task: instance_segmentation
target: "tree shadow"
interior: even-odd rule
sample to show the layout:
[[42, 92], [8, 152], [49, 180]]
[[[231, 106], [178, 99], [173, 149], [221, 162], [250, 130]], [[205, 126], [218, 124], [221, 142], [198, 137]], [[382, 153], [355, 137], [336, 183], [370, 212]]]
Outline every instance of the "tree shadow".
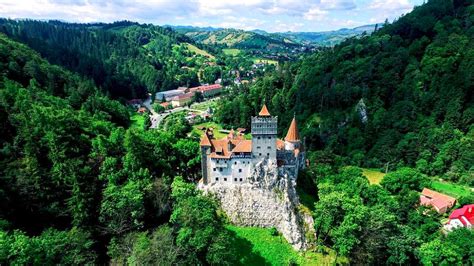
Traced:
[[238, 236], [232, 230], [228, 230], [232, 236], [232, 244], [236, 251], [236, 255], [239, 259], [239, 265], [272, 265], [264, 259], [261, 255], [253, 250], [253, 244], [248, 240]]

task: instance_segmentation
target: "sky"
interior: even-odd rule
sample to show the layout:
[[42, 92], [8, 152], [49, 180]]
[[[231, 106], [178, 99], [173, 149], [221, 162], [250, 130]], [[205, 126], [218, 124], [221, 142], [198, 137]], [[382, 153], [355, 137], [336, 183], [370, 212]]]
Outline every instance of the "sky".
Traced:
[[143, 23], [152, 23], [158, 25], [185, 25], [205, 27], [207, 26], [227, 28], [235, 28], [247, 30], [260, 29], [270, 32], [303, 31], [323, 31], [357, 27], [358, 26], [393, 20], [411, 11], [414, 6], [421, 5], [424, 0], [236, 0], [92, 0], [0, 0], [0, 17], [13, 18], [54, 19], [72, 22], [112, 22], [122, 20], [128, 20]]

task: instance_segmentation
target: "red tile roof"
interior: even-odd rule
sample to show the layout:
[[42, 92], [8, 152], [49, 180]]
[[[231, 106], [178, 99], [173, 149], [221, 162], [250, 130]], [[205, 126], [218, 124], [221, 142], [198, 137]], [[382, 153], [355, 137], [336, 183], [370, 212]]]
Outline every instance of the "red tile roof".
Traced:
[[465, 226], [469, 222], [470, 224], [474, 224], [474, 204], [469, 204], [471, 205], [466, 205], [459, 209], [454, 210], [449, 217], [450, 220], [457, 219], [459, 219]]

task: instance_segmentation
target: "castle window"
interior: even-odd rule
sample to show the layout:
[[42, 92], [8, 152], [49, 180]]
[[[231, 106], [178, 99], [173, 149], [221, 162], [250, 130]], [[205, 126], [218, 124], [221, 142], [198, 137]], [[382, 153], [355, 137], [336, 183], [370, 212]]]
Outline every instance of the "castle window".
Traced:
[[273, 138], [271, 136], [267, 138], [271, 140]]
[[218, 180], [219, 182], [219, 178], [215, 178], [216, 183]]
[[257, 139], [260, 139], [262, 137], [258, 136]]
[[243, 179], [241, 178], [239, 180], [241, 183]]
[[213, 168], [213, 171], [216, 171], [216, 168]]
[[262, 147], [258, 146], [257, 145], [257, 149], [260, 149]]
[[267, 146], [267, 149], [271, 149], [271, 146]]
[[271, 155], [269, 154], [271, 153], [267, 153], [267, 156]]
[[262, 156], [262, 153], [259, 153], [259, 156]]
[[227, 181], [227, 178], [224, 178], [224, 181]]
[[223, 168], [219, 168], [220, 173], [222, 170], [223, 172]]
[[234, 181], [237, 182], [237, 178], [234, 178]]
[[239, 169], [239, 173], [243, 172], [242, 171], [242, 169]]
[[237, 165], [237, 162], [234, 162], [235, 165]]

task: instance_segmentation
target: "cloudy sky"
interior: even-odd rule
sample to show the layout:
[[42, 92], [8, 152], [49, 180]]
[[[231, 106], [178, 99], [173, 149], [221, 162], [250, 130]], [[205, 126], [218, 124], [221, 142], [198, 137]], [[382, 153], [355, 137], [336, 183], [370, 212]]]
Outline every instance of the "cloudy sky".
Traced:
[[337, 29], [345, 27], [353, 27], [378, 22], [382, 22], [386, 19], [392, 20], [412, 10], [413, 6], [422, 4], [424, 0], [236, 0], [91, 0], [0, 0], [0, 17], [13, 18], [58, 19], [73, 22], [111, 22], [119, 20], [129, 20], [144, 23], [179, 25], [208, 26], [231, 28], [238, 28], [247, 30], [256, 29], [261, 29], [272, 32], [283, 31], [321, 31]]

